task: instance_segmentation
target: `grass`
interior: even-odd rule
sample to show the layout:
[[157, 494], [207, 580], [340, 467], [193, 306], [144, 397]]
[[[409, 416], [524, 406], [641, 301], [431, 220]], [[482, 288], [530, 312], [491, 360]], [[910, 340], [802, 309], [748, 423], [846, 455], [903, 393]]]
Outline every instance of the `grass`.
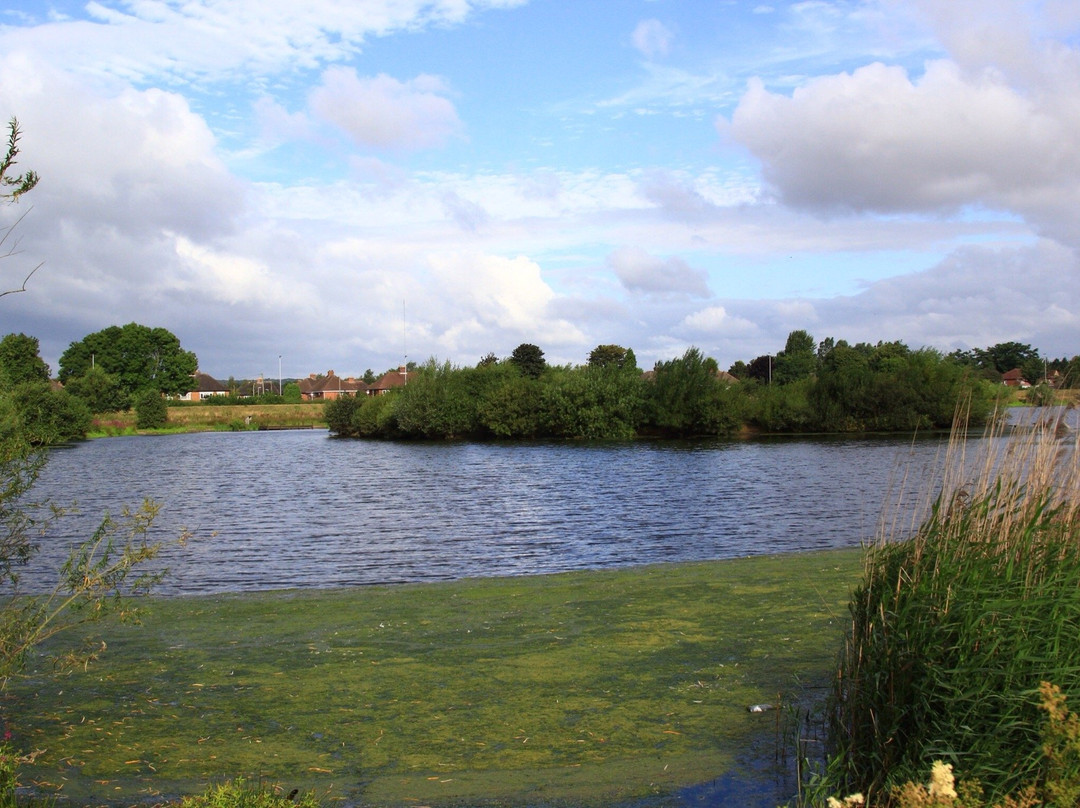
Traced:
[[202, 404], [173, 405], [168, 408], [168, 422], [165, 427], [155, 430], [138, 430], [135, 425], [136, 415], [134, 410], [102, 414], [94, 418], [88, 438], [138, 434], [207, 431], [231, 431], [251, 429], [323, 428], [327, 425], [323, 415], [323, 402], [305, 402], [297, 404], [214, 405]]
[[896, 542], [887, 536], [867, 554], [863, 580], [853, 597], [850, 636], [836, 682], [831, 786], [835, 792], [859, 792], [886, 800], [889, 790], [918, 776], [933, 760], [952, 764], [961, 780], [978, 780], [994, 800], [1045, 780], [1043, 747], [1039, 731], [1039, 688], [1042, 681], [1058, 685], [1067, 693], [1080, 693], [1080, 463], [1080, 437], [1049, 421], [1007, 440], [993, 433], [979, 444], [981, 451], [969, 457], [963, 432], [954, 434], [940, 481], [924, 481], [924, 495], [938, 492], [913, 538]]
[[154, 600], [142, 626], [110, 628], [108, 649], [96, 665], [59, 680], [45, 673], [11, 685], [3, 705], [23, 749], [46, 749], [23, 775], [40, 789], [76, 800], [105, 797], [124, 803], [201, 792], [207, 784], [237, 777], [315, 791], [325, 803], [363, 799], [365, 805], [468, 804], [599, 804], [660, 794], [739, 770], [750, 759], [773, 761], [779, 713], [749, 714], [754, 703], [819, 699], [826, 689], [845, 624], [843, 612], [861, 563], [858, 550], [521, 578]]

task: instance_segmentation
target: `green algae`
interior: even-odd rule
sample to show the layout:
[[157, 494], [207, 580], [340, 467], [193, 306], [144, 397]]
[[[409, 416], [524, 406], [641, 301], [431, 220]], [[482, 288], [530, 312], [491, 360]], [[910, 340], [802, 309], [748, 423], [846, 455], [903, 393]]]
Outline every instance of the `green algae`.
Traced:
[[859, 551], [849, 550], [531, 577], [153, 600], [141, 626], [109, 627], [107, 650], [91, 668], [57, 679], [40, 672], [10, 687], [3, 706], [24, 749], [45, 749], [22, 779], [71, 798], [128, 802], [189, 793], [230, 776], [316, 789], [326, 800], [377, 805], [492, 803], [599, 803], [659, 793], [722, 776], [750, 749], [775, 751], [776, 721], [747, 711], [750, 704], [803, 698], [828, 681], [844, 629], [848, 596], [861, 568]]

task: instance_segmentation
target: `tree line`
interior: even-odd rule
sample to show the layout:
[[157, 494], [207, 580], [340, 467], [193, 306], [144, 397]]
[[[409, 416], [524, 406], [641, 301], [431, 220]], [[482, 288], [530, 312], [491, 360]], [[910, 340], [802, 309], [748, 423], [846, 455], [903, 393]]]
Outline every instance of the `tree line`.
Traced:
[[167, 330], [132, 323], [124, 326], [112, 326], [71, 344], [60, 358], [59, 386], [52, 384], [48, 365], [41, 359], [38, 338], [22, 334], [10, 334], [0, 339], [0, 423], [8, 430], [16, 430], [33, 445], [51, 445], [86, 436], [94, 414], [137, 408], [140, 428], [159, 426], [166, 421], [165, 403], [162, 396], [183, 394], [193, 388], [197, 363], [195, 354], [182, 348], [178, 338]]
[[615, 345], [597, 345], [584, 365], [549, 366], [540, 347], [523, 343], [505, 360], [490, 354], [472, 368], [431, 360], [410, 372], [408, 384], [385, 395], [340, 398], [328, 403], [325, 412], [332, 433], [345, 437], [418, 438], [626, 439], [647, 436], [672, 437], [729, 435], [747, 429], [775, 433], [902, 431], [949, 428], [960, 400], [967, 401], [972, 425], [988, 419], [1002, 388], [977, 358], [996, 355], [997, 351], [946, 355], [932, 348], [913, 349], [899, 341], [851, 344], [830, 338], [817, 342], [806, 331], [792, 331], [782, 351], [749, 362], [737, 362], [725, 373], [697, 348], [690, 348], [679, 358], [657, 362], [650, 371], [642, 372], [631, 349]]

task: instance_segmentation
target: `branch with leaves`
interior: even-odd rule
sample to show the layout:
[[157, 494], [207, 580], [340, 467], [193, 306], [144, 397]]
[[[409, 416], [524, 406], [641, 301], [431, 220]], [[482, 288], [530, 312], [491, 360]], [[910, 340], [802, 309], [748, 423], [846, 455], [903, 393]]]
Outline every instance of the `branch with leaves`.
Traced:
[[[6, 152], [0, 164], [0, 201], [16, 202], [38, 184], [40, 177], [35, 171], [27, 171], [21, 174], [12, 174], [13, 168], [17, 163], [21, 134], [17, 119], [12, 117], [8, 123], [9, 134]], [[0, 230], [0, 261], [18, 254], [18, 242], [12, 238], [15, 230], [29, 212], [28, 209], [12, 224]], [[38, 263], [26, 276], [19, 287], [0, 291], [0, 297], [26, 291], [26, 284], [42, 265]]]

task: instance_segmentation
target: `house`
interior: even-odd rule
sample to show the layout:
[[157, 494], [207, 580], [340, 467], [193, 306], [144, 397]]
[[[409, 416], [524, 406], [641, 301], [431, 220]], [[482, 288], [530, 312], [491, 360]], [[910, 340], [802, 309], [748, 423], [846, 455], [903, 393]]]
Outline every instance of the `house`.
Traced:
[[406, 366], [399, 366], [398, 370], [388, 372], [378, 379], [372, 384], [368, 386], [367, 391], [368, 395], [380, 395], [388, 393], [391, 389], [403, 387], [407, 384], [408, 374]]
[[186, 401], [201, 401], [213, 396], [228, 396], [230, 392], [227, 386], [205, 373], [197, 372], [192, 376], [195, 380], [195, 388], [190, 391], [179, 396], [179, 400]]
[[1023, 376], [1022, 372], [1018, 367], [1006, 372], [1002, 376], [1002, 383], [1007, 386], [1012, 387], [1018, 387], [1024, 389], [1029, 388], [1031, 385]]
[[321, 381], [316, 374], [310, 374], [309, 377], [299, 380], [298, 384], [301, 394], [302, 400], [311, 400], [313, 397], [313, 391]]
[[[329, 370], [320, 380], [313, 375], [308, 377], [308, 393], [305, 397], [315, 400], [333, 400], [343, 396], [354, 396], [367, 393], [368, 387], [363, 381], [350, 377], [344, 379], [337, 377], [333, 370]], [[305, 385], [301, 384], [302, 396], [304, 393]]]

